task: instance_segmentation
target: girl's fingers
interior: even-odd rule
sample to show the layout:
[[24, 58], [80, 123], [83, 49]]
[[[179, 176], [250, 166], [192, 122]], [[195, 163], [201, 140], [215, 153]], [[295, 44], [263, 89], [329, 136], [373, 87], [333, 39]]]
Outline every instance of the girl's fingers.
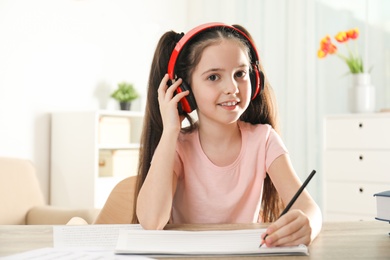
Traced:
[[166, 91], [167, 96], [170, 98], [172, 98], [173, 97], [175, 92], [182, 82], [182, 79], [179, 79], [177, 80], [169, 87], [168, 88]]
[[303, 244], [308, 245], [310, 242], [310, 236], [307, 232], [307, 231], [303, 229], [299, 231], [294, 233], [289, 236], [284, 237], [278, 240], [274, 245], [275, 246], [295, 246], [301, 244]]
[[162, 101], [166, 99], [170, 100], [175, 96], [174, 94], [176, 90], [180, 85], [182, 83], [182, 79], [179, 79], [170, 86], [168, 88], [168, 82], [169, 78], [168, 74], [166, 74], [160, 83], [158, 90], [158, 95], [159, 101]]
[[160, 83], [159, 87], [158, 88], [158, 97], [159, 101], [160, 101], [165, 98], [165, 94], [167, 90], [168, 86], [167, 85], [169, 77], [168, 74], [165, 74], [163, 78]]
[[[281, 231], [280, 232], [274, 236], [271, 236], [269, 240], [267, 237], [267, 245], [274, 246], [290, 246], [294, 245], [305, 244], [307, 245], [310, 241], [310, 232], [308, 232], [308, 229], [304, 226], [300, 226], [302, 227], [297, 230], [295, 228], [296, 226], [292, 229], [291, 228], [286, 226], [287, 229], [281, 229], [277, 231]], [[294, 223], [292, 223], [288, 226], [295, 225], [297, 225]]]
[[175, 92], [182, 82], [182, 79], [179, 79], [169, 87], [167, 85], [168, 79], [168, 74], [166, 74], [162, 80], [158, 89], [158, 100], [160, 104], [160, 107], [163, 103], [167, 103], [173, 102], [177, 104], [181, 99], [189, 94], [189, 91], [180, 92], [175, 94]]
[[185, 91], [180, 93], [178, 93], [171, 99], [177, 103], [184, 97], [188, 95], [189, 94], [189, 90]]
[[[291, 245], [306, 244], [306, 245], [310, 243], [311, 229], [309, 221], [306, 215], [302, 211], [298, 210], [295, 210], [288, 213], [269, 226], [266, 232], [268, 235], [265, 242], [267, 246], [284, 246]], [[261, 238], [264, 239], [265, 234], [263, 234]]]

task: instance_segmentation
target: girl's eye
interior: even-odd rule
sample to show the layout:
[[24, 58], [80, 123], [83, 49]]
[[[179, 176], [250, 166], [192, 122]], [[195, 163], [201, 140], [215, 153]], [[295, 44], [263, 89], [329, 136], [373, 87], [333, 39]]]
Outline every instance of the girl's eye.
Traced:
[[242, 78], [245, 77], [246, 73], [247, 75], [246, 71], [239, 71], [236, 73], [236, 77], [238, 78]]
[[219, 79], [219, 76], [215, 75], [210, 75], [208, 78], [208, 80], [213, 81], [215, 81]]

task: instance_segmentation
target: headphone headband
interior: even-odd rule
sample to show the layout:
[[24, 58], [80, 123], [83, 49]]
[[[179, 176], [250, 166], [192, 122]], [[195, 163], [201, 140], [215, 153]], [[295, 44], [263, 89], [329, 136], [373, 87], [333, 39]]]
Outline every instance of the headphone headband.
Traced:
[[250, 45], [250, 49], [252, 56], [252, 60], [254, 61], [252, 65], [256, 67], [259, 63], [259, 56], [255, 47], [255, 46], [249, 37], [243, 32], [237, 28], [227, 24], [214, 22], [212, 23], [208, 23], [200, 25], [192, 29], [185, 34], [179, 41], [172, 52], [168, 65], [168, 75], [171, 80], [175, 79], [175, 75], [174, 68], [178, 57], [181, 51], [187, 42], [191, 40], [194, 36], [208, 29], [218, 27], [222, 27], [229, 28], [237, 32], [246, 39], [246, 40]]
[[[251, 54], [251, 66], [252, 70], [249, 74], [252, 90], [251, 96], [253, 100], [264, 87], [264, 75], [261, 71], [259, 67], [259, 56], [255, 47], [255, 46], [247, 34], [235, 27], [222, 23], [207, 23], [202, 25], [201, 25], [194, 28], [184, 35], [177, 43], [170, 57], [168, 64], [168, 74], [170, 80], [174, 80], [176, 76], [175, 73], [175, 65], [180, 53], [186, 44], [195, 36], [204, 31], [208, 29], [215, 28], [226, 28], [230, 29], [234, 32], [236, 32], [245, 40]], [[196, 102], [194, 97], [191, 92], [186, 97], [182, 98], [178, 105], [179, 113], [181, 114], [185, 113], [189, 113], [197, 108]], [[177, 88], [176, 92], [178, 93], [183, 91], [190, 90], [190, 86], [184, 80], [181, 85]]]

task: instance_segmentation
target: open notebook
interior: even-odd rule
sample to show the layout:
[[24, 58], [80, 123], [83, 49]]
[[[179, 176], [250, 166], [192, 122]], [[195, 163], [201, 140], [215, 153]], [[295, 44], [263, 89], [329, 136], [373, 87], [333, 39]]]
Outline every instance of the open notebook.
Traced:
[[260, 235], [265, 232], [265, 229], [249, 229], [247, 230], [200, 231], [157, 230], [120, 230], [117, 245], [115, 251], [116, 254], [138, 254], [154, 256], [175, 255], [271, 255], [308, 255], [308, 248], [304, 245], [289, 247], [278, 247], [268, 248], [264, 245], [259, 249]]

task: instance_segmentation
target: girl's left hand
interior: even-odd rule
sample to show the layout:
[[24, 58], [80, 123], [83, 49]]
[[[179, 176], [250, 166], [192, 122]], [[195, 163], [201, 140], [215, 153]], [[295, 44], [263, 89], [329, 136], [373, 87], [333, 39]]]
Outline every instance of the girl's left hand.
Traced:
[[[267, 228], [266, 232], [261, 235], [262, 242], [265, 243], [267, 247], [282, 246], [295, 246], [301, 244], [309, 245], [311, 243], [312, 227], [311, 229], [309, 218], [300, 210], [291, 210], [281, 217]], [[268, 235], [264, 242], [264, 238], [267, 233]]]

